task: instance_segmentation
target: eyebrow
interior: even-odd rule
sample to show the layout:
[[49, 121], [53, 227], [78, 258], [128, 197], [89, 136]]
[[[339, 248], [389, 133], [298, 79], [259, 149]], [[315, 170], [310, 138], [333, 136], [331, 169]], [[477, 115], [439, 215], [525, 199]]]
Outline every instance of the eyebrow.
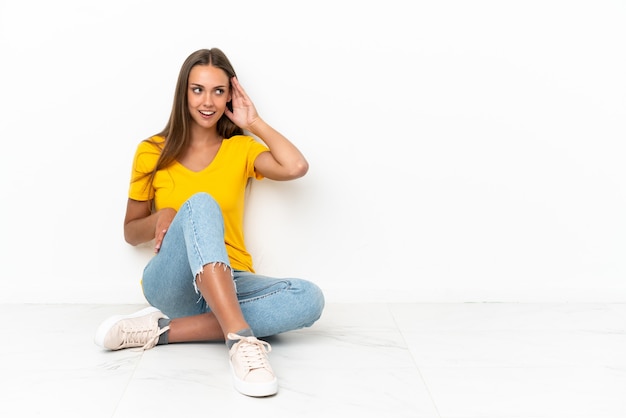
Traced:
[[[191, 82], [190, 85], [190, 86], [195, 87], [200, 87], [205, 88], [205, 86], [201, 84]], [[214, 86], [213, 89], [219, 88], [224, 89], [228, 88], [228, 86], [226, 85], [217, 85], [219, 86]]]

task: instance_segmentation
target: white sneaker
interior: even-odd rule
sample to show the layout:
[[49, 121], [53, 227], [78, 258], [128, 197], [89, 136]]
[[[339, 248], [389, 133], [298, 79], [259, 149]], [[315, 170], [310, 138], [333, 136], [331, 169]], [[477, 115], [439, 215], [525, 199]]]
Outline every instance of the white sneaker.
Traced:
[[117, 315], [109, 318], [100, 325], [97, 331], [94, 339], [95, 343], [101, 347], [111, 350], [118, 350], [131, 347], [140, 347], [145, 350], [152, 348], [157, 344], [160, 335], [169, 330], [169, 326], [159, 329], [158, 322], [160, 318], [168, 318], [161, 311], [153, 307], [148, 307], [132, 314], [126, 315]]
[[233, 333], [229, 333], [227, 337], [230, 340], [240, 340], [233, 345], [229, 351], [230, 359], [230, 364], [235, 388], [244, 395], [256, 397], [262, 397], [276, 394], [278, 390], [278, 382], [270, 365], [267, 355], [271, 350], [270, 344], [253, 337], [243, 337]]

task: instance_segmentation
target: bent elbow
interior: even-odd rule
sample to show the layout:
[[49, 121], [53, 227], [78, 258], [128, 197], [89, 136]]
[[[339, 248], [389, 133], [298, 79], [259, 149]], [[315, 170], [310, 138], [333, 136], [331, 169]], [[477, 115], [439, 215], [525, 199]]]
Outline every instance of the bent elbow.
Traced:
[[129, 237], [125, 235], [124, 234], [124, 239], [126, 243], [132, 245], [132, 246], [136, 246], [137, 244]]
[[296, 179], [302, 177], [307, 174], [309, 167], [309, 165], [307, 161], [303, 161], [297, 165], [294, 169], [291, 174], [291, 178]]
[[125, 227], [124, 232], [124, 239], [126, 243], [131, 245], [132, 246], [136, 246], [140, 244], [141, 242], [131, 233]]

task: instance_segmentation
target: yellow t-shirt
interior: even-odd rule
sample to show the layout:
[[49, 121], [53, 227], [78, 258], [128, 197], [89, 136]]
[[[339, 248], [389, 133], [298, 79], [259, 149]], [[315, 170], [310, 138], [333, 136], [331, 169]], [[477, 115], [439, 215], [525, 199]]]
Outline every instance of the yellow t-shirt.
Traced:
[[[237, 135], [223, 141], [213, 161], [205, 168], [198, 172], [191, 171], [181, 164], [176, 162], [156, 173], [152, 185], [147, 184], [150, 177], [141, 175], [151, 172], [156, 163], [161, 151], [158, 146], [147, 141], [143, 141], [138, 145], [134, 158], [131, 179], [139, 179], [130, 183], [129, 198], [138, 201], [154, 200], [155, 210], [170, 207], [178, 211], [182, 204], [195, 193], [205, 192], [211, 195], [219, 204], [224, 220], [226, 249], [233, 269], [254, 272], [251, 254], [247, 252], [244, 239], [243, 225], [245, 190], [249, 178], [253, 177], [259, 180], [263, 178], [254, 168], [254, 162], [257, 156], [269, 148], [249, 136]], [[152, 140], [161, 144], [165, 138], [154, 136]]]

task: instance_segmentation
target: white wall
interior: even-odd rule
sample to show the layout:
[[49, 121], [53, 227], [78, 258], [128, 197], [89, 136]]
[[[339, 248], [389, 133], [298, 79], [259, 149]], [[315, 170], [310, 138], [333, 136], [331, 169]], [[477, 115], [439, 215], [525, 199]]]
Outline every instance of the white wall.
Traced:
[[311, 162], [309, 175], [291, 183], [255, 182], [246, 221], [248, 243], [260, 273], [310, 278], [324, 288], [330, 301], [626, 301], [626, 76], [626, 7], [622, 1], [401, 1], [130, 1], [87, 2], [76, 0], [0, 1], [0, 131], [1, 135], [0, 302], [144, 302], [137, 283], [151, 249], [130, 247], [122, 239], [122, 226], [132, 154], [139, 141], [163, 128], [169, 114], [176, 77], [184, 58], [196, 49], [217, 46], [226, 51], [262, 116], [298, 144]]

